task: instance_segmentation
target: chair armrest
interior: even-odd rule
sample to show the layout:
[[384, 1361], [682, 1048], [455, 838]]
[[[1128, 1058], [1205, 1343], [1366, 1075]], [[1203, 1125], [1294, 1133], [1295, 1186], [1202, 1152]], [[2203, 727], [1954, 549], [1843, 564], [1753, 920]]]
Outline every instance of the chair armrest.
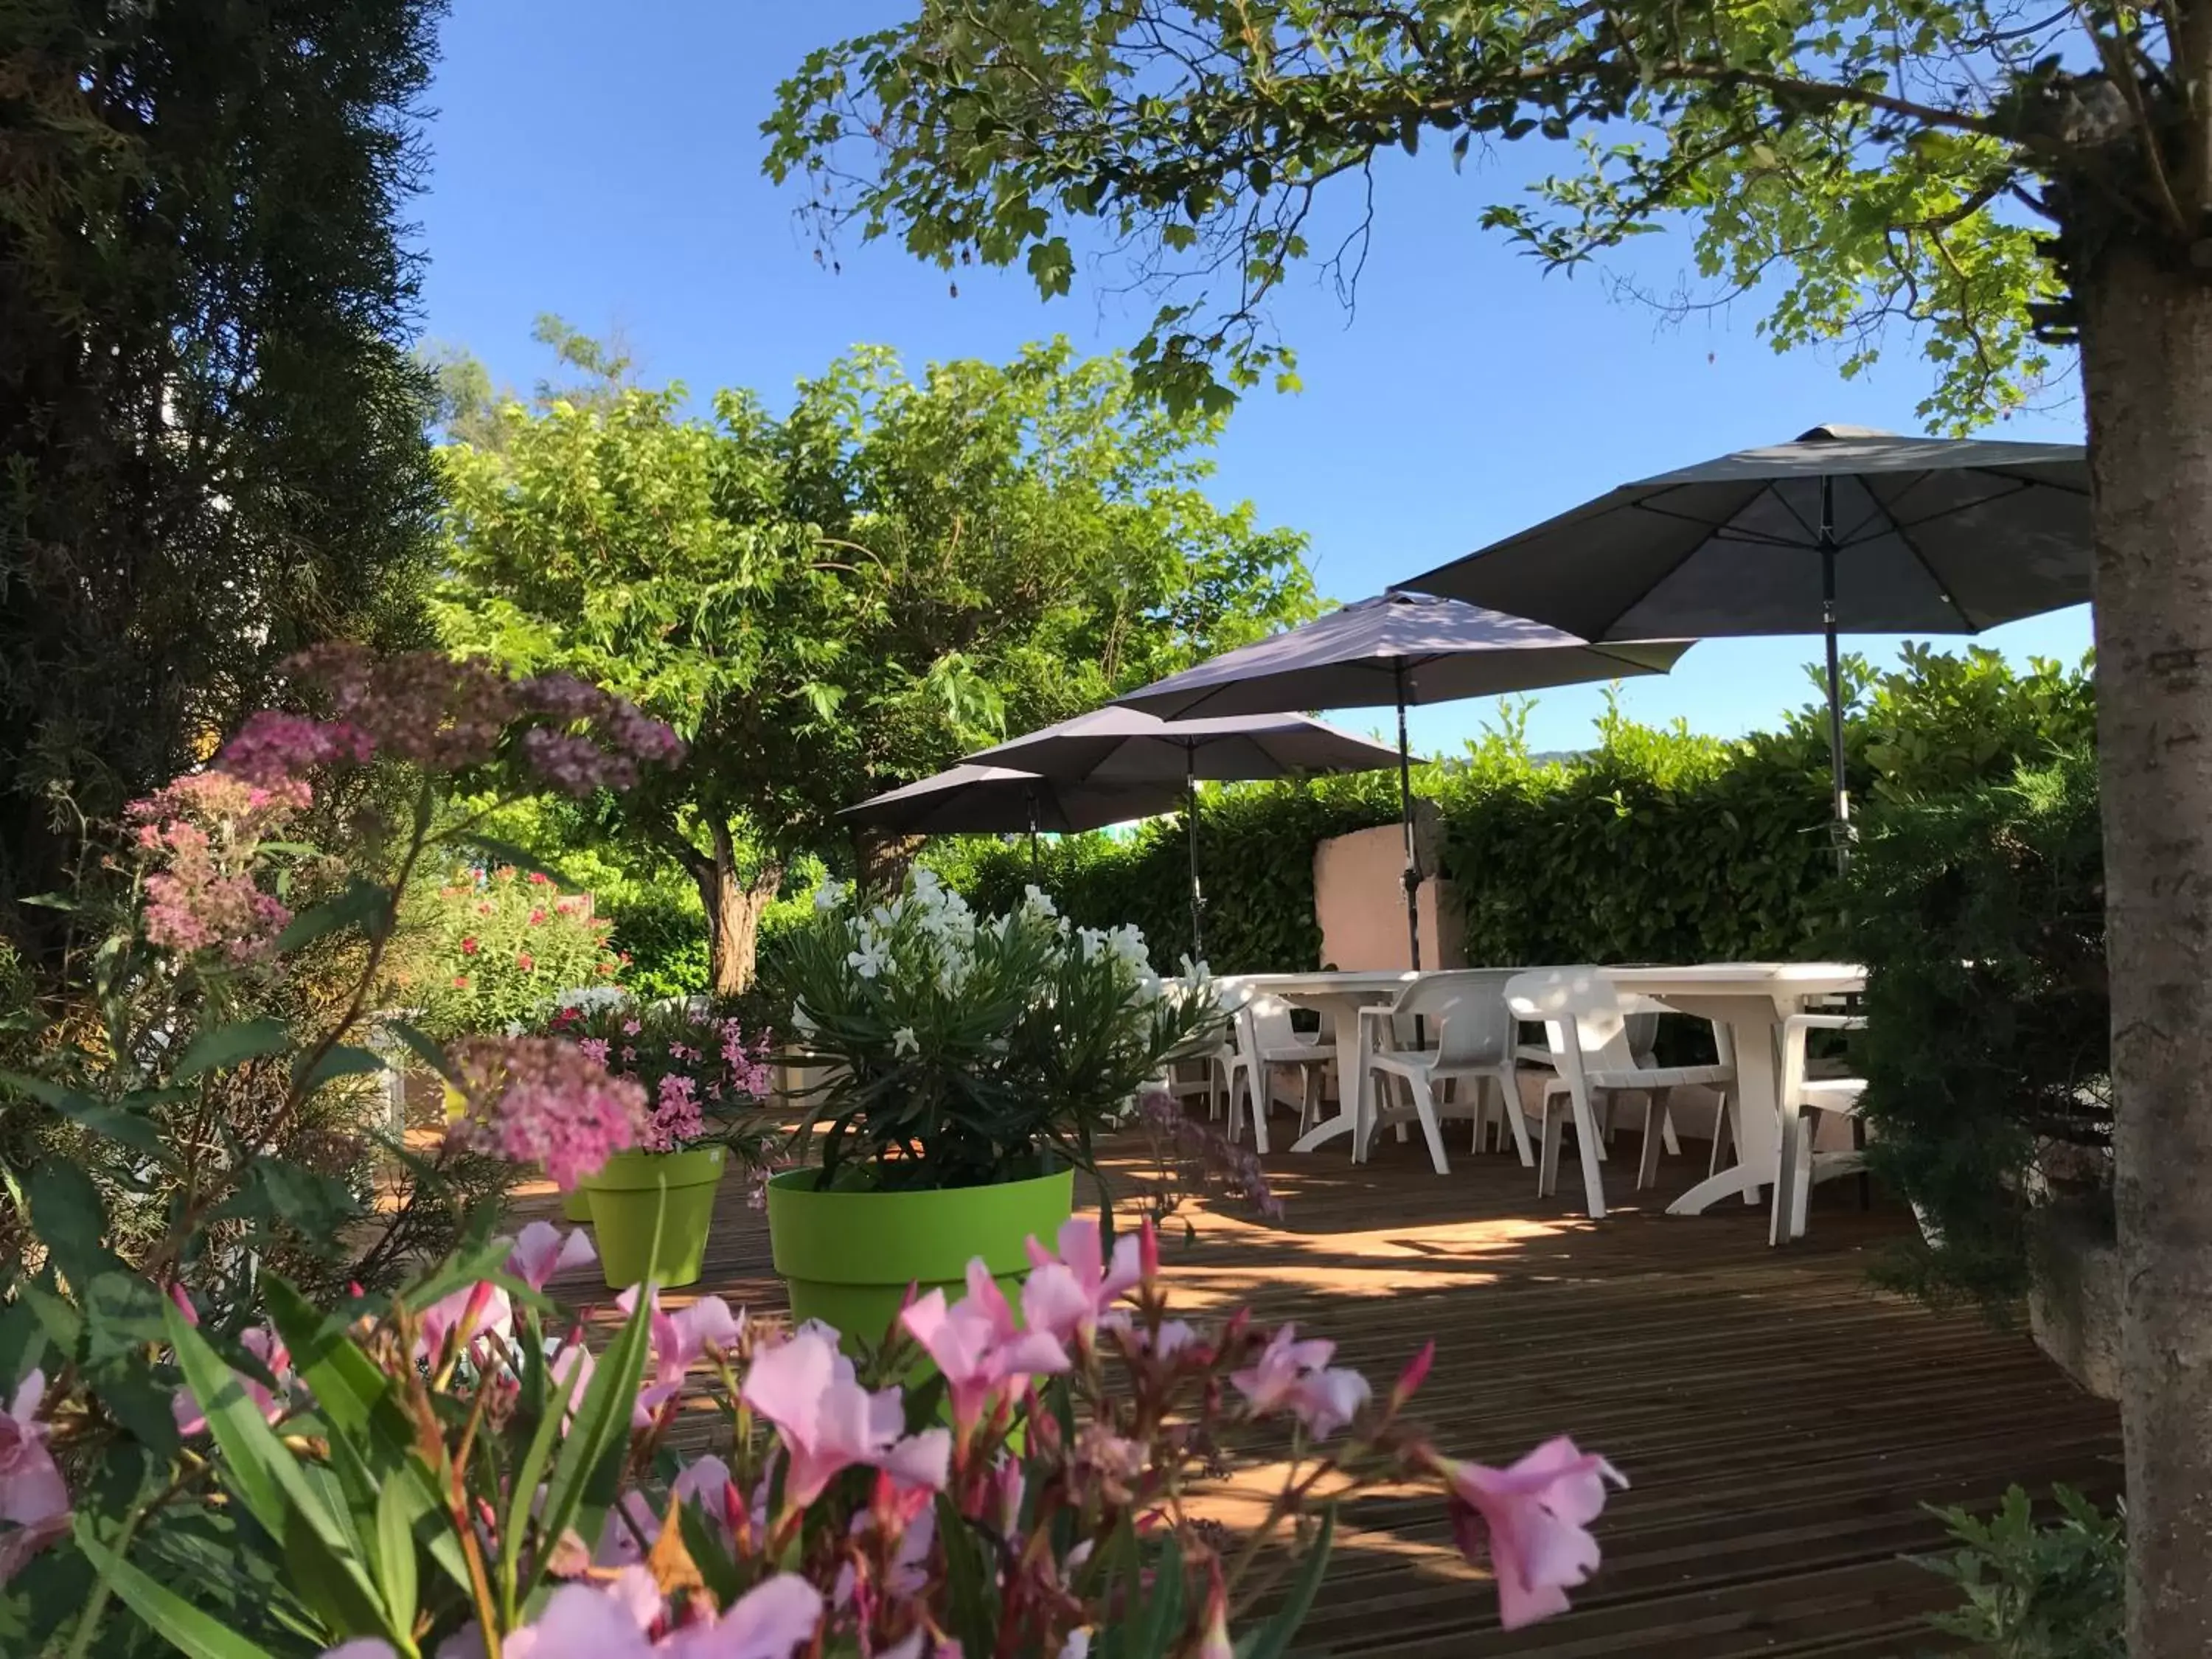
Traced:
[[1786, 1037], [1791, 1034], [1812, 1030], [1863, 1030], [1867, 1024], [1864, 1016], [1820, 1013], [1801, 1013], [1787, 1017], [1783, 1022], [1781, 1029]]

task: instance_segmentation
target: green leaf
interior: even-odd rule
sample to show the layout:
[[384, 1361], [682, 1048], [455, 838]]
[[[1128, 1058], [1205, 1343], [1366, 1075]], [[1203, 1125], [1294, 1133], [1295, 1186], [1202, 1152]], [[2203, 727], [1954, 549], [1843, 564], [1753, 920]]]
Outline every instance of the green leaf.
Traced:
[[985, 1562], [969, 1522], [946, 1496], [940, 1494], [937, 1500], [937, 1532], [945, 1564], [951, 1633], [962, 1643], [963, 1651], [987, 1651], [996, 1628]]
[[[590, 1382], [555, 1462], [540, 1521], [540, 1536], [556, 1540], [580, 1517], [590, 1519], [586, 1504], [597, 1510], [612, 1501], [622, 1457], [627, 1449], [631, 1414], [649, 1346], [650, 1298], [641, 1297], [620, 1334], [599, 1358]], [[538, 1571], [542, 1574], [550, 1551], [538, 1552]], [[522, 1587], [526, 1597], [535, 1583]]]
[[[578, 1395], [581, 1365], [570, 1370], [565, 1382], [550, 1380], [543, 1414], [511, 1485], [512, 1498], [502, 1531], [501, 1565], [503, 1575], [513, 1576], [516, 1571], [531, 1510], [548, 1466], [574, 1415], [570, 1407]], [[542, 1348], [532, 1358], [537, 1365], [543, 1367]]]
[[276, 950], [286, 954], [348, 926], [361, 924], [365, 933], [375, 933], [389, 925], [391, 895], [383, 886], [358, 877], [343, 891], [296, 915], [276, 939]]
[[1335, 1522], [1334, 1504], [1324, 1506], [1315, 1539], [1280, 1607], [1267, 1622], [1239, 1639], [1236, 1645], [1236, 1659], [1281, 1659], [1307, 1617], [1325, 1575], [1332, 1550]]
[[103, 1241], [106, 1223], [104, 1207], [87, 1171], [76, 1165], [49, 1158], [32, 1172], [27, 1191], [33, 1231], [51, 1253], [54, 1263], [74, 1287], [85, 1286], [101, 1272], [121, 1266]]
[[418, 1602], [418, 1585], [413, 1527], [422, 1511], [416, 1505], [405, 1485], [397, 1481], [386, 1483], [379, 1497], [376, 1512], [375, 1565], [386, 1607], [395, 1624], [405, 1628], [413, 1623]]
[[301, 1080], [306, 1091], [311, 1093], [325, 1084], [343, 1077], [381, 1073], [390, 1068], [386, 1057], [368, 1048], [338, 1042], [325, 1052]]
[[80, 1302], [85, 1322], [85, 1361], [94, 1366], [163, 1338], [165, 1299], [147, 1280], [118, 1267], [95, 1273], [80, 1293]]
[[163, 1306], [164, 1321], [185, 1378], [219, 1446], [224, 1478], [247, 1510], [272, 1538], [283, 1539], [287, 1509], [278, 1465], [291, 1463], [291, 1455], [273, 1433], [232, 1370], [173, 1304]]
[[1127, 1659], [1165, 1659], [1181, 1632], [1186, 1584], [1182, 1553], [1172, 1533], [1165, 1534], [1153, 1572], [1151, 1594], [1143, 1600], [1144, 1613], [1128, 1636]]
[[450, 1084], [457, 1084], [459, 1080], [452, 1063], [441, 1045], [407, 1021], [394, 1019], [385, 1022], [384, 1029], [398, 1038], [427, 1066]]
[[203, 1073], [277, 1054], [291, 1045], [291, 1034], [284, 1021], [266, 1017], [222, 1026], [199, 1034], [185, 1048], [172, 1074], [180, 1081]]
[[152, 1631], [164, 1638], [189, 1659], [273, 1659], [265, 1650], [218, 1622], [100, 1544], [95, 1536], [91, 1516], [79, 1513], [74, 1528], [76, 1544], [118, 1598]]

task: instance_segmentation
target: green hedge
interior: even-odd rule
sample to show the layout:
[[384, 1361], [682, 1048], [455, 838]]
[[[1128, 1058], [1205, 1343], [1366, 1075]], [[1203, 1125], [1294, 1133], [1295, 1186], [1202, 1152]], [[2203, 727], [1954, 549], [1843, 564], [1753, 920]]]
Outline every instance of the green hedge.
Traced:
[[[1640, 724], [1608, 708], [1589, 752], [1561, 759], [1532, 756], [1525, 738], [1525, 706], [1504, 705], [1495, 726], [1456, 759], [1417, 769], [1416, 788], [1440, 813], [1443, 868], [1463, 908], [1468, 961], [1497, 964], [1581, 961], [1760, 959], [1844, 949], [1829, 826], [1826, 714], [1810, 705], [1775, 731], [1735, 741]], [[1879, 676], [1850, 663], [1854, 708], [1846, 733], [1850, 775], [1866, 833], [1876, 833], [1887, 814], [1990, 783], [2092, 738], [2094, 710], [2087, 671], [2044, 662], [2018, 672], [1986, 649], [1949, 654], [1910, 647], [1899, 670]], [[1222, 972], [1321, 967], [1313, 907], [1312, 851], [1321, 839], [1397, 819], [1395, 778], [1386, 773], [1351, 779], [1208, 790], [1199, 814], [1210, 965]], [[1190, 948], [1184, 824], [1170, 818], [1116, 838], [1098, 835], [1046, 842], [1037, 877], [1022, 845], [969, 840], [933, 844], [928, 860], [979, 907], [1002, 908], [1033, 878], [1082, 925], [1139, 924], [1163, 963]]]

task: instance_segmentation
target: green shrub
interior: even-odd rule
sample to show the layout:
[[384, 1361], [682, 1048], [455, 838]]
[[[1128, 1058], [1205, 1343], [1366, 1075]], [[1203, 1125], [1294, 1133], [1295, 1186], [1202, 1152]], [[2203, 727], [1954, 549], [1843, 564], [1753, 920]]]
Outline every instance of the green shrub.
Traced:
[[1923, 1297], [1964, 1296], [2000, 1312], [2028, 1288], [2037, 1206], [2057, 1199], [2100, 1206], [2108, 1204], [2111, 1104], [2101, 852], [2094, 753], [2081, 748], [2020, 770], [2010, 782], [1884, 811], [1853, 866], [1849, 949], [1870, 969], [1861, 1050], [1869, 1085], [1863, 1109], [1873, 1133], [1869, 1158], [1880, 1177], [1918, 1206], [1929, 1234], [1885, 1266], [1886, 1278]]
[[2123, 1519], [2106, 1514], [2073, 1490], [2060, 1486], [2052, 1494], [2064, 1518], [2053, 1525], [2039, 1525], [2024, 1490], [2010, 1488], [1997, 1512], [1984, 1522], [1959, 1509], [1940, 1510], [1959, 1547], [1948, 1554], [1922, 1559], [1918, 1564], [1955, 1583], [1964, 1595], [1962, 1607], [1929, 1620], [1941, 1632], [1974, 1642], [1976, 1650], [2002, 1659], [2124, 1659], [2125, 1546]]

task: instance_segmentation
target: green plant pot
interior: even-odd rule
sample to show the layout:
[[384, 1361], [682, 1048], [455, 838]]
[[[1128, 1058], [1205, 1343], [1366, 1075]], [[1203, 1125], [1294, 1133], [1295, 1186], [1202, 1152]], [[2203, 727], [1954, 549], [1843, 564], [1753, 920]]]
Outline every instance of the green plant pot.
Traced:
[[726, 1164], [727, 1148], [719, 1144], [674, 1153], [618, 1152], [583, 1183], [605, 1281], [611, 1288], [625, 1288], [649, 1279], [664, 1288], [687, 1285], [699, 1279], [715, 1200]]
[[588, 1192], [585, 1185], [580, 1183], [576, 1188], [562, 1196], [562, 1213], [564, 1219], [572, 1223], [588, 1223], [592, 1220]]
[[811, 1190], [819, 1170], [806, 1168], [775, 1176], [767, 1185], [767, 1206], [775, 1266], [787, 1285], [794, 1320], [818, 1319], [837, 1328], [849, 1346], [882, 1344], [913, 1285], [921, 1295], [940, 1286], [953, 1298], [963, 1293], [968, 1262], [981, 1256], [1011, 1299], [1029, 1270], [1024, 1242], [1032, 1235], [1049, 1246], [1073, 1207], [1073, 1170], [1023, 1181], [939, 1191]]

